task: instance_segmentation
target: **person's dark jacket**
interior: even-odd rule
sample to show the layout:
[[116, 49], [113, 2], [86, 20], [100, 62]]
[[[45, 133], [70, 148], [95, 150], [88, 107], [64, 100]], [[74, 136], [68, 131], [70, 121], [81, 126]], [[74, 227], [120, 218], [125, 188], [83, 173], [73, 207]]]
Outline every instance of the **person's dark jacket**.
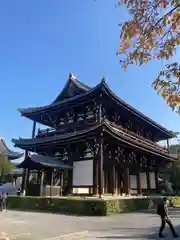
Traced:
[[162, 202], [158, 204], [157, 209], [157, 214], [161, 216], [162, 217], [168, 217], [168, 207], [166, 203], [164, 202]]

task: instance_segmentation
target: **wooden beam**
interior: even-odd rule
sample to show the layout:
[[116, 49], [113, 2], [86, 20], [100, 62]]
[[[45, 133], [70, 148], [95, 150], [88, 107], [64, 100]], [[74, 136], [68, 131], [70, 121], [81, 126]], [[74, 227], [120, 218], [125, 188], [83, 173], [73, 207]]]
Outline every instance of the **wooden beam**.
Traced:
[[137, 183], [137, 194], [140, 195], [142, 194], [141, 181], [140, 173], [137, 169], [136, 175]]

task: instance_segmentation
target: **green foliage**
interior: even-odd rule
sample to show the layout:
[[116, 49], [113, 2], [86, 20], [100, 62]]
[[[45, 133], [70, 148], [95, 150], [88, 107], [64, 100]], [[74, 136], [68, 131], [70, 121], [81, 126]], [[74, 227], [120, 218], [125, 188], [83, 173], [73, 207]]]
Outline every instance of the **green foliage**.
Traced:
[[160, 94], [171, 108], [177, 110], [180, 114], [180, 66], [179, 61], [173, 62], [172, 59], [176, 53], [180, 44], [180, 1], [176, 0], [158, 0], [153, 1], [147, 0], [120, 0], [117, 5], [125, 5], [130, 15], [130, 20], [126, 20], [120, 25], [121, 29], [120, 34], [120, 47], [117, 54], [122, 56], [120, 62], [125, 70], [130, 64], [134, 64], [141, 66], [155, 60], [165, 61], [166, 65], [153, 82], [153, 86], [159, 95]]
[[108, 200], [107, 203], [107, 215], [110, 215], [116, 213], [123, 213], [128, 212], [137, 211], [145, 209], [150, 209], [156, 206], [157, 202], [158, 199], [156, 198], [134, 198], [129, 199], [120, 199]]
[[170, 154], [178, 154], [176, 153], [180, 152], [180, 144], [173, 144], [175, 145], [171, 145], [169, 148], [169, 150]]
[[104, 201], [98, 200], [93, 200], [78, 198], [68, 198], [64, 199], [58, 198], [54, 198], [32, 197], [25, 197], [18, 196], [14, 197], [9, 197], [8, 200], [8, 208], [13, 209], [42, 211], [55, 213], [72, 214], [80, 215], [97, 216], [106, 215], [106, 204]]
[[11, 174], [10, 173], [13, 167], [12, 163], [9, 161], [7, 156], [2, 154], [0, 154], [0, 181], [4, 181], [5, 179], [5, 175]]
[[156, 206], [157, 199], [150, 198], [146, 198], [122, 199], [102, 200], [98, 199], [91, 199], [75, 198], [75, 197], [63, 199], [59, 198], [55, 198], [49, 199], [51, 198], [35, 197], [25, 197], [17, 196], [15, 197], [9, 197], [8, 202], [8, 208], [13, 209], [27, 210], [34, 211], [39, 211], [55, 213], [74, 214], [78, 215], [95, 216], [104, 216], [119, 213], [135, 211], [152, 208]]

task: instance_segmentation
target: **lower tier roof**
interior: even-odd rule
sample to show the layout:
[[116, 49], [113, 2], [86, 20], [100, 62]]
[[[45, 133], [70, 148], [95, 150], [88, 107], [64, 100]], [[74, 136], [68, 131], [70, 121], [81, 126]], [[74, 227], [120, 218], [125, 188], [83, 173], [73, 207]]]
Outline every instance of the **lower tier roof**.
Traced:
[[88, 138], [94, 138], [101, 129], [109, 135], [114, 138], [118, 140], [121, 144], [126, 145], [132, 147], [136, 149], [142, 150], [149, 153], [163, 157], [167, 159], [171, 159], [177, 160], [173, 158], [165, 151], [156, 144], [155, 143], [153, 144], [147, 141], [145, 141], [140, 138], [133, 136], [130, 134], [123, 131], [119, 128], [113, 125], [108, 121], [103, 121], [103, 123], [102, 124], [98, 124], [83, 130], [77, 131], [70, 133], [62, 134], [46, 137], [31, 139], [21, 139], [23, 138], [16, 139], [12, 139], [12, 140], [15, 145], [15, 147], [19, 147], [27, 150], [32, 151], [35, 149], [37, 150], [38, 148], [47, 147], [53, 144], [55, 147], [55, 145], [62, 146], [66, 144], [75, 143], [78, 141], [85, 140]]
[[20, 153], [12, 151], [8, 148], [5, 142], [1, 137], [0, 139], [0, 155], [5, 155], [7, 156], [9, 160], [14, 160], [19, 158], [23, 156], [23, 153]]
[[16, 167], [21, 168], [26, 168], [31, 170], [36, 169], [51, 168], [68, 169], [72, 169], [72, 167], [66, 164], [61, 160], [54, 157], [47, 156], [34, 154], [29, 156], [28, 157], [28, 158], [22, 162]]

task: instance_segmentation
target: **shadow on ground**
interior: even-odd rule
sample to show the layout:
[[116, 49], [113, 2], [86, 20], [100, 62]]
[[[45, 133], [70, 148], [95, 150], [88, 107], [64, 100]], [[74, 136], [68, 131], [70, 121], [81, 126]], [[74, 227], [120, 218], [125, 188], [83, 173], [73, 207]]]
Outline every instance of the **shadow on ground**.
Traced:
[[[125, 231], [130, 233], [125, 236], [122, 235], [124, 234], [114, 234], [101, 237], [95, 237], [98, 239], [122, 239], [126, 240], [135, 239], [159, 239], [158, 236], [158, 228], [156, 227], [154, 227], [150, 229], [141, 228], [137, 229], [137, 228], [133, 230], [132, 228], [121, 229], [122, 232]], [[165, 239], [170, 240], [174, 238], [172, 236], [170, 230], [167, 226], [164, 232]], [[175, 227], [176, 231], [178, 234], [180, 236], [180, 225], [179, 225]], [[176, 239], [180, 239], [180, 237], [179, 238]], [[132, 235], [131, 233], [132, 231]]]
[[[148, 234], [145, 232], [149, 232], [149, 229], [131, 229], [133, 228], [126, 229], [128, 228], [124, 229], [121, 229], [122, 232], [125, 231], [130, 234], [123, 236], [123, 234], [119, 234], [121, 233], [114, 235], [116, 234], [110, 235], [109, 235], [101, 237], [95, 237], [98, 239], [125, 239], [123, 240], [128, 239], [126, 240], [133, 239], [156, 239], [157, 235], [157, 228], [153, 227], [155, 228], [151, 228], [151, 230], [152, 234]], [[139, 232], [142, 232], [140, 235]], [[132, 235], [131, 233], [132, 231]]]

